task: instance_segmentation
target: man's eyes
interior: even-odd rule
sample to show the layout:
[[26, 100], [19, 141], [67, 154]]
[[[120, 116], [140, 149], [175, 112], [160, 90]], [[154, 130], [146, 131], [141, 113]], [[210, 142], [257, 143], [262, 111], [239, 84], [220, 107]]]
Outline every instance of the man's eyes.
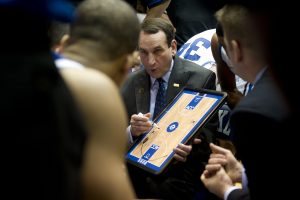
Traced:
[[153, 53], [156, 54], [161, 54], [159, 53], [163, 52], [163, 49], [156, 49], [156, 51], [155, 49]]
[[[163, 51], [163, 49], [155, 49], [152, 53], [156, 55], [159, 54], [161, 54]], [[139, 50], [139, 53], [142, 54], [146, 55], [149, 53], [147, 51], [143, 50]]]
[[144, 50], [140, 50], [138, 51], [142, 54], [146, 54], [148, 53]]

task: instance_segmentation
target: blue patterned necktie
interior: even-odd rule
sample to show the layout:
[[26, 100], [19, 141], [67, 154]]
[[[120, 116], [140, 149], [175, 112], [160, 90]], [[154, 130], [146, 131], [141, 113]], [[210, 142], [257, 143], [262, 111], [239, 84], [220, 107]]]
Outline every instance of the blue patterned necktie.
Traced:
[[155, 108], [153, 118], [154, 120], [158, 114], [159, 115], [164, 108], [165, 108], [166, 104], [166, 90], [164, 86], [164, 80], [161, 78], [157, 79], [157, 80], [159, 84], [159, 87], [156, 98], [155, 104]]

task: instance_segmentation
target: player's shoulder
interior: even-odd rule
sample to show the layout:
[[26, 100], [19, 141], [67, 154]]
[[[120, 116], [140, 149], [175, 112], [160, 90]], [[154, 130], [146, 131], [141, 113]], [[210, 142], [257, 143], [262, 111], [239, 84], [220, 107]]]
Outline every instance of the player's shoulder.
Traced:
[[65, 80], [69, 86], [70, 87], [78, 91], [84, 91], [84, 93], [89, 93], [89, 92], [93, 93], [95, 92], [95, 96], [98, 92], [95, 91], [103, 91], [117, 90], [117, 87], [113, 81], [105, 74], [95, 69], [89, 68], [85, 68], [81, 69], [66, 69], [60, 70], [60, 72]]

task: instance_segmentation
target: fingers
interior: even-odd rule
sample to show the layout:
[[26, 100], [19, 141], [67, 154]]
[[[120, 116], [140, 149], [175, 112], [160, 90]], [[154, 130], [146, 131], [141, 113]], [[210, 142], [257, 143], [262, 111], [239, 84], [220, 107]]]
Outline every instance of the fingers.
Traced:
[[179, 155], [185, 156], [189, 155], [192, 149], [192, 145], [185, 145], [180, 143], [174, 150], [177, 154], [177, 151]]
[[226, 159], [209, 159], [208, 164], [218, 164], [225, 167], [227, 164], [228, 163]]
[[207, 174], [212, 175], [214, 174], [219, 170], [223, 167], [219, 164], [207, 164], [205, 167], [206, 172], [207, 170]]
[[224, 155], [230, 153], [230, 151], [229, 150], [213, 144], [214, 143], [210, 143], [210, 147], [213, 153], [222, 154]]
[[209, 159], [208, 162], [210, 164], [219, 164], [223, 166], [225, 166], [228, 162], [227, 158], [225, 158], [227, 157], [221, 154], [211, 154]]
[[150, 122], [148, 117], [142, 114], [135, 114], [131, 116], [131, 118], [130, 122], [131, 126], [137, 127], [141, 126], [150, 127], [152, 126], [151, 122]]
[[149, 128], [153, 126], [152, 125], [150, 122], [146, 121], [147, 122], [139, 121], [135, 121], [130, 123], [132, 127], [137, 127], [135, 128], [141, 127], [145, 127]]
[[208, 170], [204, 170], [202, 175], [206, 176], [204, 177], [209, 177], [209, 175], [210, 175]]
[[141, 134], [146, 132], [149, 131], [149, 128], [144, 126], [136, 126], [132, 125], [130, 130], [132, 135], [136, 137], [140, 136]]
[[184, 162], [186, 161], [187, 157], [190, 153], [192, 149], [192, 146], [190, 145], [179, 144], [175, 149], [174, 147], [174, 153], [175, 151], [174, 158], [179, 161]]
[[131, 130], [134, 132], [141, 132], [143, 133], [150, 130], [152, 127], [151, 123], [149, 122], [145, 122], [143, 123], [139, 122], [135, 122], [131, 124]]
[[226, 159], [226, 156], [222, 154], [220, 154], [212, 153], [211, 155], [210, 153], [210, 158], [217, 158], [222, 159]]
[[193, 141], [193, 144], [200, 144], [201, 143], [201, 139], [197, 138], [196, 137]]
[[185, 157], [183, 157], [177, 154], [174, 154], [174, 158], [178, 161], [182, 162], [186, 162], [187, 158]]
[[209, 177], [209, 174], [207, 170], [204, 170], [200, 177], [201, 181], [205, 181], [204, 180]]
[[145, 122], [149, 121], [149, 119], [146, 115], [140, 114], [134, 114], [131, 116], [131, 120], [130, 123], [137, 121]]
[[131, 123], [131, 131], [132, 135], [137, 137], [138, 136], [145, 132], [149, 131], [152, 127], [152, 125], [147, 116], [148, 112], [146, 115], [144, 115], [141, 113], [137, 114], [135, 114], [131, 116], [130, 125]]
[[202, 174], [201, 179], [201, 181], [203, 177], [203, 179], [208, 178], [209, 178], [215, 175], [216, 174], [218, 170], [210, 171], [209, 171], [205, 169]]
[[151, 113], [150, 112], [143, 115], [149, 119], [151, 117]]

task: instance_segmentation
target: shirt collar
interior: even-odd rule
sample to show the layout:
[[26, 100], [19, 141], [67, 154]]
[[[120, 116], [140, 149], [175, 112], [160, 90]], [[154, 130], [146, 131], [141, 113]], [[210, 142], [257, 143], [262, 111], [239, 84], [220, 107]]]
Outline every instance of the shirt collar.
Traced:
[[252, 84], [255, 85], [261, 78], [264, 73], [267, 69], [269, 67], [266, 66], [262, 68], [258, 73], [255, 78], [255, 79]]

